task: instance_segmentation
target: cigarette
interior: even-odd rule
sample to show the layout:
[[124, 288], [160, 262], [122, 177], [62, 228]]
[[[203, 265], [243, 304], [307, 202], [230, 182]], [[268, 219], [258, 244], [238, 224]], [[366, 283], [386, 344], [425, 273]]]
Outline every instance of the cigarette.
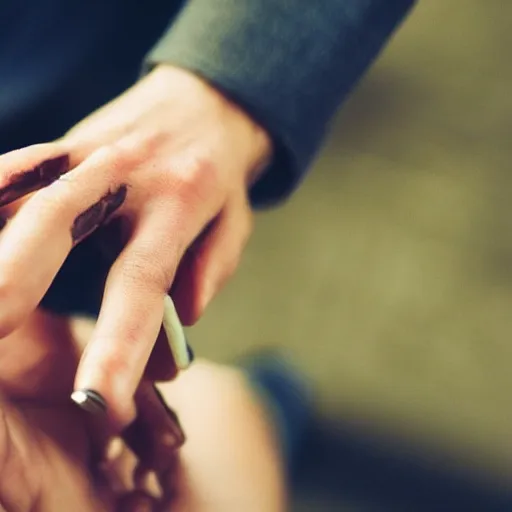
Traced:
[[170, 296], [166, 295], [164, 299], [164, 305], [163, 326], [169, 345], [172, 354], [176, 365], [179, 370], [183, 370], [189, 367], [191, 363], [191, 352], [188, 346], [183, 327], [180, 321], [174, 304]]

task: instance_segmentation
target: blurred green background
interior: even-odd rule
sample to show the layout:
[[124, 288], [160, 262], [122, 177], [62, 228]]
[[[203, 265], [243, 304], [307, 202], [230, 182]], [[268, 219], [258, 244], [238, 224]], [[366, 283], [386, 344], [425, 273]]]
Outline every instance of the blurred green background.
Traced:
[[[319, 413], [330, 425], [351, 425], [355, 432], [388, 433], [418, 449], [419, 459], [434, 455], [440, 466], [473, 472], [483, 479], [506, 484], [512, 473], [512, 342], [512, 140], [512, 60], [512, 2], [504, 0], [429, 0], [420, 3], [341, 111], [312, 174], [285, 207], [258, 215], [256, 230], [238, 274], [190, 335], [199, 355], [227, 361], [262, 346], [277, 345], [288, 348], [316, 387]], [[310, 500], [296, 510], [345, 510], [340, 502]]]

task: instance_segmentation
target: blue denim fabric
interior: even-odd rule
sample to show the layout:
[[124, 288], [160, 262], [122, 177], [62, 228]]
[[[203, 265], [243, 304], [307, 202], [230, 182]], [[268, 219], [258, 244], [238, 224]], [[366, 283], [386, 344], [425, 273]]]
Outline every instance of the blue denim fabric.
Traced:
[[290, 476], [294, 473], [295, 465], [313, 416], [312, 392], [306, 380], [284, 355], [272, 352], [267, 352], [247, 358], [241, 365], [255, 391], [265, 408], [275, 430], [287, 472]]

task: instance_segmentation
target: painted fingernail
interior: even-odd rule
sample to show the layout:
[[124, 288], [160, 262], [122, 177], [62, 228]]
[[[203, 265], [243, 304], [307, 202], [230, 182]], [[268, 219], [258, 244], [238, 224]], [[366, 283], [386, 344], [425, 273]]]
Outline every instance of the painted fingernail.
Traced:
[[125, 442], [144, 465], [154, 470], [163, 471], [169, 468], [172, 463], [172, 455], [185, 443], [185, 436], [177, 415], [167, 404], [157, 388], [152, 384], [146, 382], [141, 384], [135, 398], [137, 409], [137, 415], [135, 419], [123, 432], [122, 436]]
[[49, 185], [56, 180], [63, 174], [69, 171], [70, 167], [70, 162], [69, 155], [65, 154], [54, 158], [43, 161], [32, 169], [23, 171], [14, 175], [8, 184], [0, 189], [0, 207], [7, 205], [27, 194]]
[[126, 199], [127, 193], [127, 185], [122, 184], [113, 192], [109, 192], [97, 202], [77, 216], [71, 228], [71, 234], [73, 243], [77, 243], [97, 229], [101, 225], [118, 209], [119, 209]]
[[102, 396], [98, 393], [91, 390], [85, 389], [73, 392], [71, 396], [71, 400], [76, 403], [79, 407], [88, 412], [95, 415], [102, 415], [106, 414], [107, 410], [107, 406], [106, 402]]
[[194, 362], [195, 356], [194, 352], [192, 348], [188, 342], [187, 340], [187, 351], [190, 363]]

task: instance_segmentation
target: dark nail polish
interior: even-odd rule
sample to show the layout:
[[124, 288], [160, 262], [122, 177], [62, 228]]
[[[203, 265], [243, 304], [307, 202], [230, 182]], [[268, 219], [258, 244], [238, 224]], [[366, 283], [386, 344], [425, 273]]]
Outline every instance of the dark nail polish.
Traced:
[[30, 193], [49, 185], [56, 180], [63, 174], [69, 171], [70, 166], [69, 155], [61, 155], [61, 156], [44, 161], [32, 169], [21, 172], [13, 176], [10, 182], [4, 187], [0, 189], [0, 207], [4, 206]]
[[98, 393], [94, 391], [85, 389], [73, 392], [71, 396], [72, 401], [76, 403], [80, 407], [84, 410], [94, 415], [103, 414], [107, 413], [107, 405], [103, 397]]
[[101, 225], [104, 214], [104, 206], [100, 199], [100, 202], [96, 203], [80, 214], [75, 220], [72, 227], [72, 237], [74, 243], [84, 238], [91, 233], [100, 225]]
[[119, 209], [125, 201], [127, 196], [127, 185], [122, 184], [114, 193], [109, 193], [104, 197], [105, 205], [105, 220], [109, 217]]
[[44, 186], [48, 185], [59, 178], [64, 174], [70, 170], [70, 160], [69, 155], [65, 154], [55, 158], [44, 161], [33, 170], [38, 174], [39, 174], [40, 182]]
[[137, 415], [135, 419], [123, 432], [122, 436], [125, 442], [144, 465], [158, 472], [162, 472], [169, 468], [175, 453], [185, 442], [185, 435], [176, 414], [167, 404], [157, 388], [149, 382], [143, 382], [136, 393], [135, 400], [137, 408]]
[[187, 351], [189, 358], [191, 364], [194, 361], [195, 357], [195, 356], [194, 352], [192, 348], [188, 342], [187, 340]]
[[108, 193], [97, 202], [76, 217], [71, 229], [72, 240], [75, 244], [89, 235], [105, 222], [115, 211], [121, 207], [125, 200], [127, 195], [127, 185], [121, 185], [116, 191]]

